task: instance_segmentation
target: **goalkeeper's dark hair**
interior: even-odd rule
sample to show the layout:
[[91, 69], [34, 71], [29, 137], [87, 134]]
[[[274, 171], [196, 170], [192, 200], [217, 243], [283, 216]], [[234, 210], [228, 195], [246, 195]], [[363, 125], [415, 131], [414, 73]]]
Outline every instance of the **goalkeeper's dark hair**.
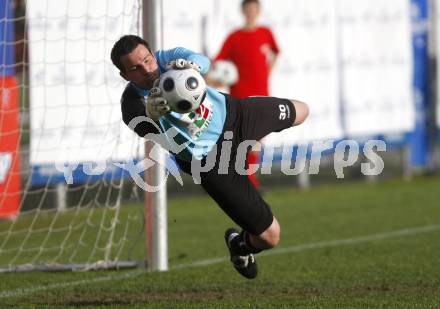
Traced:
[[244, 6], [251, 3], [255, 3], [259, 5], [260, 5], [260, 1], [258, 0], [243, 0], [241, 4], [241, 7], [244, 8]]
[[113, 63], [120, 71], [124, 72], [125, 70], [121, 62], [121, 57], [130, 53], [139, 45], [144, 45], [148, 49], [150, 53], [152, 52], [150, 46], [145, 40], [138, 36], [134, 35], [124, 35], [115, 43], [111, 51], [111, 59]]

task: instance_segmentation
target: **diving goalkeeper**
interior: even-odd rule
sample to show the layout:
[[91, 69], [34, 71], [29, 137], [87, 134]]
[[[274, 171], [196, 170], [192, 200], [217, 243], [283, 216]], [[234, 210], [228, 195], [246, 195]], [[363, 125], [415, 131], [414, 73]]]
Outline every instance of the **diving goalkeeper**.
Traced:
[[[152, 120], [138, 124], [132, 129], [142, 138], [150, 134], [168, 134], [172, 128], [179, 133], [169, 137], [180, 145], [185, 145], [182, 151], [174, 154], [177, 163], [184, 172], [191, 174], [191, 165], [195, 159], [202, 165], [207, 164], [209, 159], [214, 157], [213, 168], [200, 174], [200, 181], [203, 188], [232, 220], [240, 227], [241, 231], [231, 228], [226, 230], [225, 239], [233, 265], [238, 272], [245, 277], [251, 279], [257, 276], [257, 265], [254, 255], [262, 251], [275, 247], [280, 239], [280, 227], [270, 208], [249, 180], [246, 173], [238, 173], [235, 168], [240, 146], [243, 142], [260, 140], [271, 132], [277, 132], [301, 124], [308, 117], [308, 106], [300, 101], [271, 97], [251, 97], [240, 99], [219, 92], [208, 86], [206, 98], [202, 103], [204, 112], [203, 119], [210, 119], [202, 125], [179, 121], [179, 116], [170, 110], [170, 106], [161, 95], [161, 89], [155, 86], [159, 77], [167, 68], [180, 69], [192, 68], [204, 74], [208, 71], [210, 63], [208, 58], [183, 48], [177, 48], [153, 52], [146, 41], [136, 35], [125, 35], [114, 44], [111, 53], [112, 62], [119, 70], [122, 77], [129, 82], [122, 95], [121, 106], [123, 120], [127, 125], [137, 117], [142, 116]], [[224, 170], [221, 156], [223, 145], [231, 146], [229, 163]]]

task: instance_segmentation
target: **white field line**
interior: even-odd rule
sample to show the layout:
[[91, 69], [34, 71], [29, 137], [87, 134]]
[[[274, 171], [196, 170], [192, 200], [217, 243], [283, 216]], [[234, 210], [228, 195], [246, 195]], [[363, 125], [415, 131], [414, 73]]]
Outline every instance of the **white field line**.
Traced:
[[[275, 255], [299, 252], [316, 249], [356, 244], [366, 242], [404, 236], [410, 236], [432, 232], [440, 230], [440, 224], [434, 225], [403, 229], [384, 233], [374, 234], [351, 238], [327, 241], [293, 246], [281, 248], [263, 252], [259, 256]], [[146, 273], [145, 270], [137, 270], [118, 275], [107, 276], [53, 284], [49, 285], [42, 285], [31, 287], [0, 292], [0, 298], [15, 297], [19, 297], [38, 292], [81, 285], [120, 280], [133, 278]], [[170, 270], [198, 267], [212, 265], [228, 261], [230, 257], [222, 257], [211, 259], [198, 261], [191, 263], [181, 264], [170, 267]]]

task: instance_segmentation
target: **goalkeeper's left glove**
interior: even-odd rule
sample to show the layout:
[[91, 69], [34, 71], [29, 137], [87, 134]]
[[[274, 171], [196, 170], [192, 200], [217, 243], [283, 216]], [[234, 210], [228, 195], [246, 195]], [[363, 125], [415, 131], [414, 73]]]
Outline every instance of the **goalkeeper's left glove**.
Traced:
[[158, 85], [159, 80], [155, 80], [154, 87], [150, 89], [150, 93], [146, 100], [146, 115], [153, 120], [156, 121], [161, 117], [169, 113], [170, 111], [170, 107], [167, 101], [162, 96], [162, 91]]
[[173, 60], [167, 63], [166, 68], [167, 70], [172, 69], [182, 70], [185, 69], [190, 69], [190, 68], [194, 69], [200, 73], [202, 69], [201, 66], [196, 63], [192, 61], [180, 58], [180, 59]]

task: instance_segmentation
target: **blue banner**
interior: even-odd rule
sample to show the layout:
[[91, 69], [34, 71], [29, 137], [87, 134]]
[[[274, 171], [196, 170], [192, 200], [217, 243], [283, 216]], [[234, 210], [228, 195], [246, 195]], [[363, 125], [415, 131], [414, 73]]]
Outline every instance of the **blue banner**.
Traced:
[[414, 100], [416, 117], [415, 118], [415, 127], [410, 139], [410, 145], [411, 153], [410, 164], [413, 169], [425, 168], [430, 165], [432, 154], [432, 146], [429, 135], [429, 112], [430, 108], [429, 85], [429, 66], [428, 43], [428, 22], [429, 0], [411, 0], [411, 9], [413, 57], [414, 62], [413, 85]]

